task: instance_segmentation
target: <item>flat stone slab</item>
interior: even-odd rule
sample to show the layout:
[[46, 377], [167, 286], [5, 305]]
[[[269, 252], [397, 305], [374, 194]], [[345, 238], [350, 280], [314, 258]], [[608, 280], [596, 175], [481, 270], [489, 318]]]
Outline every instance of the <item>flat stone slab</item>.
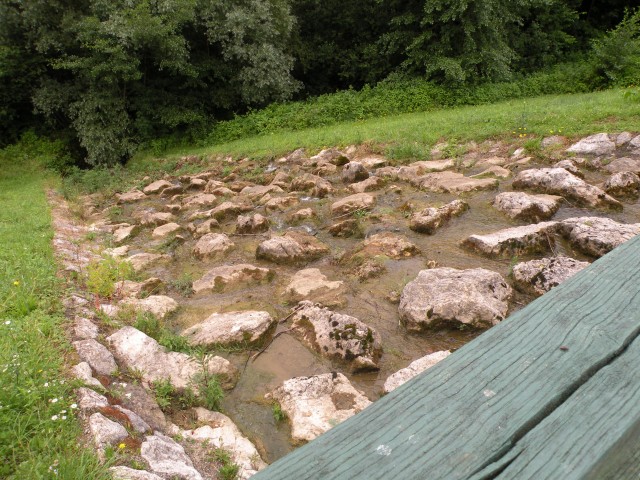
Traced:
[[209, 233], [202, 236], [195, 244], [192, 251], [195, 256], [199, 258], [209, 258], [220, 257], [235, 247], [235, 243], [231, 241], [227, 235], [220, 233]]
[[147, 470], [137, 470], [129, 467], [123, 466], [118, 466], [114, 467], [110, 467], [109, 472], [112, 476], [114, 480], [163, 480], [162, 477], [146, 471]]
[[563, 236], [569, 240], [572, 246], [583, 252], [595, 257], [599, 257], [607, 253], [636, 235], [640, 234], [640, 223], [636, 224], [622, 224], [608, 218], [598, 217], [575, 217], [561, 221], [558, 226], [559, 231]]
[[110, 375], [117, 370], [117, 365], [113, 356], [105, 346], [93, 339], [87, 339], [73, 342], [73, 345], [81, 359], [89, 364], [93, 370], [102, 375]]
[[409, 331], [418, 331], [441, 325], [466, 325], [478, 328], [488, 328], [504, 320], [508, 311], [508, 301], [512, 294], [512, 290], [499, 273], [480, 268], [463, 270], [449, 268], [436, 268], [420, 271], [417, 277], [406, 285], [402, 293], [398, 310], [403, 324]]
[[267, 394], [266, 398], [278, 401], [290, 421], [292, 441], [299, 444], [310, 441], [350, 417], [361, 411], [371, 404], [366, 396], [354, 388], [346, 377], [340, 373], [329, 373], [310, 377], [297, 377], [286, 381], [271, 393]]
[[448, 171], [444, 171], [425, 175], [416, 179], [412, 182], [420, 189], [436, 192], [445, 193], [459, 193], [498, 188], [498, 180], [493, 178], [475, 178], [467, 177], [462, 174]]
[[111, 445], [115, 445], [128, 437], [129, 435], [126, 429], [120, 424], [109, 419], [100, 413], [95, 413], [90, 416], [88, 423], [91, 434], [97, 447], [102, 450]]
[[607, 164], [603, 169], [611, 173], [628, 172], [632, 172], [640, 176], [640, 159], [635, 159], [624, 157], [618, 158]]
[[[127, 325], [106, 339], [114, 350], [116, 356], [126, 367], [139, 371], [144, 381], [149, 383], [168, 379], [175, 388], [183, 389], [189, 386], [193, 377], [202, 372], [202, 368], [193, 358], [186, 354], [177, 352], [169, 352], [156, 341], [142, 332]], [[206, 366], [209, 373], [219, 375], [221, 382], [227, 386], [234, 384], [237, 372], [230, 362], [223, 358], [216, 356], [208, 359]]]
[[227, 344], [237, 342], [245, 342], [252, 343], [260, 340], [268, 331], [275, 321], [267, 311], [242, 311], [240, 312], [214, 313], [201, 323], [195, 325], [183, 331], [181, 335], [187, 338], [191, 345], [204, 345]]
[[596, 208], [599, 207], [621, 210], [623, 205], [599, 188], [589, 184], [569, 172], [563, 168], [544, 168], [540, 169], [530, 169], [519, 172], [512, 184], [514, 188], [524, 188], [536, 191], [542, 193], [559, 195], [583, 205]]
[[354, 183], [348, 186], [349, 190], [354, 193], [363, 193], [377, 190], [383, 187], [385, 182], [381, 178], [377, 176], [373, 176], [357, 183]]
[[494, 257], [519, 255], [527, 253], [540, 252], [546, 251], [552, 248], [554, 244], [554, 234], [557, 228], [558, 222], [542, 222], [525, 226], [509, 228], [485, 235], [472, 235], [463, 241], [462, 245], [481, 254]]
[[423, 161], [414, 162], [408, 165], [399, 167], [396, 174], [398, 179], [413, 183], [416, 179], [425, 175], [426, 174], [434, 172], [441, 172], [455, 167], [455, 162], [451, 159], [443, 159], [445, 160]]
[[310, 268], [298, 271], [292, 278], [285, 290], [285, 297], [292, 302], [298, 302], [302, 300], [308, 300], [320, 303], [327, 306], [334, 306], [344, 303], [345, 286], [343, 281], [329, 281], [325, 275], [317, 268]]
[[131, 203], [139, 201], [144, 199], [147, 197], [142, 191], [138, 190], [133, 190], [128, 192], [116, 195], [116, 199], [118, 203]]
[[371, 370], [378, 369], [377, 361], [382, 351], [380, 335], [373, 329], [355, 317], [334, 312], [319, 304], [307, 301], [303, 301], [298, 304], [296, 312], [292, 318], [296, 334], [301, 337], [304, 342], [317, 352], [329, 358], [337, 358], [350, 362], [354, 371]]
[[345, 216], [357, 211], [365, 211], [370, 210], [376, 205], [375, 196], [368, 193], [359, 193], [345, 197], [333, 203], [331, 206], [331, 212], [333, 216]]
[[163, 238], [173, 233], [179, 232], [182, 228], [179, 224], [172, 222], [173, 223], [168, 223], [155, 228], [152, 233], [153, 238]]
[[329, 252], [329, 247], [315, 238], [314, 236], [298, 231], [289, 231], [282, 236], [274, 237], [259, 244], [256, 251], [256, 258], [270, 261], [281, 264], [296, 264], [309, 262], [318, 259]]
[[143, 188], [143, 192], [146, 194], [152, 194], [159, 193], [163, 190], [170, 187], [175, 185], [165, 180], [158, 180], [150, 184]]
[[535, 195], [522, 192], [504, 192], [497, 195], [492, 204], [497, 209], [513, 219], [529, 221], [538, 221], [550, 219], [559, 209], [564, 200], [561, 196], [541, 194]]
[[385, 393], [389, 393], [421, 373], [435, 365], [452, 353], [447, 349], [446, 351], [438, 351], [415, 360], [406, 367], [389, 376], [385, 382], [383, 389]]
[[603, 189], [609, 194], [615, 197], [637, 197], [640, 192], [640, 177], [632, 172], [627, 171], [615, 173], [604, 182]]
[[168, 260], [171, 258], [169, 255], [149, 253], [143, 253], [138, 253], [130, 256], [125, 259], [127, 261], [132, 265], [133, 269], [137, 272], [141, 271], [154, 264], [162, 260]]
[[399, 259], [411, 257], [420, 254], [419, 248], [405, 237], [391, 232], [382, 232], [370, 236], [363, 241], [357, 248], [353, 256], [358, 256], [366, 259], [378, 256], [385, 256], [394, 259]]
[[141, 299], [126, 299], [122, 301], [122, 304], [129, 305], [138, 310], [151, 313], [159, 319], [162, 319], [177, 310], [179, 307], [178, 303], [170, 297], [163, 295], [152, 295]]
[[439, 228], [449, 221], [453, 217], [459, 216], [469, 209], [469, 205], [465, 202], [461, 200], [455, 200], [439, 208], [430, 207], [415, 213], [411, 215], [409, 222], [409, 228], [414, 231], [421, 233], [432, 234]]
[[134, 235], [138, 227], [135, 225], [131, 225], [129, 226], [121, 227], [114, 231], [113, 235], [113, 239], [116, 244], [120, 244], [129, 239]]
[[269, 281], [273, 278], [274, 274], [271, 270], [249, 264], [239, 264], [237, 265], [228, 265], [216, 267], [210, 270], [198, 280], [193, 282], [192, 287], [195, 293], [199, 293], [205, 291], [212, 291], [221, 292], [226, 289], [240, 286], [249, 287], [258, 283]]
[[568, 152], [580, 154], [599, 155], [604, 155], [612, 153], [615, 151], [616, 145], [609, 137], [607, 133], [601, 133], [592, 135], [585, 138], [570, 146], [567, 150]]
[[526, 262], [519, 263], [513, 267], [513, 277], [516, 288], [533, 294], [537, 296], [542, 295], [574, 275], [591, 264], [588, 262], [584, 262], [568, 257], [563, 256], [553, 257], [540, 259], [536, 259]]
[[182, 446], [169, 437], [164, 435], [159, 432], [155, 432], [154, 436], [147, 436], [141, 446], [140, 453], [141, 457], [148, 463], [153, 472], [170, 478], [177, 478], [183, 480], [203, 480], [202, 475], [195, 469], [191, 460], [186, 453]]

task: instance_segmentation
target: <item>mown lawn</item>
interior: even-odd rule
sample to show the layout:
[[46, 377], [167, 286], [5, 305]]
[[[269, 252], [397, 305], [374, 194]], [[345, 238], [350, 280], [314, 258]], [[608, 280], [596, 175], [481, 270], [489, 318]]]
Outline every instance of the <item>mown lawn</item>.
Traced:
[[60, 301], [64, 287], [57, 277], [51, 241], [53, 236], [50, 214], [45, 195], [45, 188], [55, 184], [56, 178], [38, 166], [38, 162], [21, 147], [10, 147], [0, 152], [0, 478], [27, 480], [56, 478], [71, 479], [105, 479], [109, 477], [92, 452], [79, 444], [81, 429], [78, 421], [72, 382], [64, 376], [64, 358], [71, 351], [63, 329], [65, 322]]

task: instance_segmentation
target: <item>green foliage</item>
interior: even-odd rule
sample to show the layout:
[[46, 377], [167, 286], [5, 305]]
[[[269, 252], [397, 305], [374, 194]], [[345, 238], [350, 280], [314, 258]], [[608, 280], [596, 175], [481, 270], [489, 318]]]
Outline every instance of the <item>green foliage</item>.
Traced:
[[597, 80], [606, 85], [610, 84], [626, 86], [640, 82], [640, 8], [633, 12], [628, 11], [621, 23], [603, 37], [593, 43], [592, 57]]
[[159, 319], [149, 312], [145, 312], [137, 315], [134, 327], [155, 339], [158, 343], [171, 351], [175, 351], [189, 354], [195, 351], [186, 338], [179, 335], [174, 332], [165, 325]]
[[104, 298], [110, 298], [116, 293], [117, 283], [134, 278], [135, 273], [131, 264], [126, 261], [116, 259], [112, 257], [106, 257], [98, 261], [91, 261], [87, 267], [87, 275], [86, 286], [89, 292]]
[[213, 451], [211, 455], [214, 461], [221, 464], [217, 473], [219, 480], [236, 480], [239, 472], [239, 466], [233, 463], [230, 453], [226, 449], [218, 448]]
[[172, 403], [172, 398], [175, 394], [175, 390], [169, 379], [163, 379], [152, 382], [151, 385], [153, 391], [158, 405], [163, 411], [169, 409]]
[[186, 297], [190, 297], [194, 293], [193, 288], [193, 278], [191, 274], [187, 273], [183, 273], [179, 278], [169, 281], [169, 286], [173, 288], [179, 292], [182, 296]]
[[286, 413], [283, 411], [281, 406], [278, 402], [274, 402], [272, 405], [272, 412], [274, 420], [278, 423], [284, 421], [287, 417]]
[[57, 277], [51, 241], [53, 236], [51, 221], [44, 188], [55, 183], [55, 177], [42, 168], [43, 152], [38, 150], [31, 154], [25, 142], [0, 151], [0, 268], [0, 459], [0, 478], [13, 480], [51, 478], [106, 480], [111, 477], [90, 449], [85, 449], [79, 439], [82, 434], [74, 392], [75, 385], [65, 377], [64, 359], [72, 350], [64, 331], [64, 310], [59, 300], [64, 294], [63, 286]]

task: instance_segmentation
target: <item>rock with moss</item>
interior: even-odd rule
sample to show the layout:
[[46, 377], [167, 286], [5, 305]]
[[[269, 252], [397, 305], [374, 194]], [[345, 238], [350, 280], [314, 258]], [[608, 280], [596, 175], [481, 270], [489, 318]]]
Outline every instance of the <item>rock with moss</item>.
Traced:
[[410, 229], [420, 233], [432, 234], [452, 218], [461, 215], [470, 208], [465, 201], [459, 200], [455, 200], [439, 208], [430, 207], [415, 213], [411, 217], [409, 223]]
[[559, 209], [563, 201], [562, 196], [541, 194], [534, 195], [523, 192], [504, 192], [497, 195], [492, 203], [495, 208], [514, 220], [537, 221], [546, 220], [552, 217]]
[[462, 242], [462, 245], [467, 248], [490, 257], [508, 257], [530, 253], [539, 252], [543, 252], [553, 248], [554, 242], [554, 234], [558, 226], [558, 222], [543, 222], [519, 227], [514, 227], [483, 235], [472, 235]]
[[559, 225], [559, 230], [562, 235], [567, 238], [573, 247], [585, 253], [594, 257], [599, 257], [604, 255], [623, 243], [640, 233], [640, 223], [632, 224], [624, 224], [605, 217], [574, 217], [562, 221]]
[[309, 301], [302, 301], [298, 305], [292, 318], [295, 331], [306, 344], [321, 354], [330, 358], [337, 358], [351, 363], [353, 371], [374, 370], [379, 368], [377, 363], [382, 351], [380, 335], [373, 329], [355, 317], [334, 312], [320, 304], [315, 304]]
[[192, 286], [194, 293], [198, 293], [211, 291], [220, 292], [230, 289], [243, 287], [248, 288], [257, 284], [270, 281], [275, 274], [269, 269], [249, 264], [238, 264], [236, 265], [225, 265], [213, 268], [208, 271], [199, 279], [193, 282]]
[[542, 258], [516, 264], [513, 268], [513, 277], [515, 285], [518, 289], [532, 294], [538, 296], [542, 295], [557, 286], [583, 269], [589, 266], [589, 262], [579, 261], [570, 257], [558, 256], [559, 257]]
[[276, 236], [259, 244], [256, 251], [256, 258], [262, 259], [281, 264], [303, 264], [320, 258], [329, 252], [329, 247], [317, 239], [313, 236], [303, 232], [295, 231], [290, 231], [281, 236]]
[[627, 197], [636, 198], [640, 193], [640, 177], [636, 174], [632, 172], [620, 172], [612, 174], [604, 183], [602, 188], [609, 194], [615, 197], [623, 198]]
[[331, 206], [331, 212], [333, 216], [343, 216], [351, 214], [357, 211], [367, 211], [372, 209], [375, 205], [375, 197], [368, 193], [360, 193], [351, 195], [334, 202]]

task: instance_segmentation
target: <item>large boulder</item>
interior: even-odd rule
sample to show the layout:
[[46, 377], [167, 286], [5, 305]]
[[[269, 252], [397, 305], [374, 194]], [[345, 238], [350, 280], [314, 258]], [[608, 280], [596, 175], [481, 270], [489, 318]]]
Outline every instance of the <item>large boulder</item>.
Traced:
[[637, 197], [640, 192], [640, 177], [632, 172], [619, 172], [614, 174], [606, 180], [603, 186], [604, 191], [615, 197]]
[[256, 258], [263, 259], [282, 264], [295, 264], [306, 263], [321, 257], [329, 252], [329, 247], [324, 244], [311, 235], [297, 231], [288, 231], [282, 236], [274, 237], [259, 244], [256, 251]]
[[308, 301], [304, 301], [299, 303], [295, 313], [292, 318], [294, 329], [304, 342], [319, 353], [328, 357], [351, 362], [353, 371], [370, 370], [378, 369], [377, 361], [382, 351], [380, 335], [370, 327], [355, 317], [334, 312], [318, 304]]
[[311, 194], [312, 196], [322, 198], [333, 192], [333, 188], [330, 182], [318, 176], [310, 174], [304, 174], [294, 178], [290, 186], [291, 190], [307, 192]]
[[523, 192], [504, 192], [497, 195], [492, 204], [497, 209], [513, 219], [529, 221], [537, 221], [546, 220], [552, 217], [558, 210], [564, 199], [560, 196], [540, 194], [534, 195]]
[[335, 202], [331, 206], [331, 212], [333, 216], [345, 216], [358, 211], [362, 211], [371, 210], [375, 205], [375, 197], [368, 193], [359, 193], [357, 194], [351, 195]]
[[263, 268], [248, 264], [238, 264], [236, 265], [228, 265], [216, 267], [210, 270], [206, 273], [198, 280], [193, 282], [192, 287], [195, 293], [199, 293], [205, 291], [212, 291], [221, 292], [227, 288], [238, 287], [249, 287], [261, 282], [270, 281], [273, 277], [273, 272], [267, 268]]
[[585, 154], [596, 155], [604, 155], [612, 153], [615, 151], [616, 145], [611, 139], [610, 141], [608, 134], [604, 133], [599, 133], [585, 138], [570, 146], [567, 150], [569, 152], [581, 155]]
[[410, 218], [409, 225], [410, 229], [420, 233], [433, 234], [439, 228], [453, 217], [461, 215], [469, 208], [468, 204], [461, 200], [455, 200], [439, 208], [430, 207], [415, 213]]
[[292, 302], [298, 302], [302, 300], [308, 300], [321, 303], [328, 306], [334, 306], [344, 303], [344, 298], [345, 286], [343, 281], [329, 281], [325, 275], [317, 268], [307, 268], [299, 271], [294, 275], [289, 284], [285, 289], [285, 297]]
[[329, 373], [308, 377], [299, 377], [287, 380], [272, 392], [266, 395], [266, 398], [278, 401], [289, 419], [291, 426], [291, 435], [294, 442], [299, 444], [310, 441], [350, 417], [358, 413], [371, 404], [366, 396], [354, 388], [346, 377], [340, 373]]
[[412, 362], [406, 367], [389, 376], [385, 381], [383, 389], [385, 393], [389, 393], [408, 381], [435, 365], [452, 353], [447, 349], [446, 351], [439, 351], [420, 358]]
[[548, 258], [536, 259], [526, 262], [519, 263], [513, 267], [513, 277], [516, 288], [533, 294], [537, 296], [542, 295], [548, 291], [574, 275], [581, 270], [589, 266], [589, 262], [584, 262], [571, 258], [562, 256]]
[[622, 204], [599, 188], [589, 184], [562, 168], [543, 168], [541, 169], [530, 169], [519, 172], [513, 182], [513, 188], [524, 188], [543, 193], [560, 195], [581, 205], [592, 207], [603, 207], [617, 209], [622, 209]]
[[196, 257], [203, 258], [209, 258], [218, 257], [223, 255], [235, 247], [235, 244], [231, 241], [227, 235], [220, 233], [209, 233], [204, 235], [198, 240], [193, 248], [193, 253]]
[[529, 253], [545, 251], [553, 247], [554, 241], [554, 235], [558, 222], [543, 222], [519, 227], [514, 227], [483, 235], [472, 235], [463, 241], [462, 245], [470, 249], [487, 256], [511, 256]]
[[640, 234], [640, 223], [634, 224], [622, 224], [608, 218], [598, 217], [575, 217], [561, 221], [558, 227], [561, 234], [568, 239], [572, 246], [583, 252], [595, 257], [599, 257], [607, 253], [636, 235]]
[[217, 356], [208, 358], [202, 366], [192, 357], [186, 354], [177, 352], [169, 352], [156, 341], [142, 332], [127, 325], [110, 336], [106, 339], [113, 349], [117, 358], [124, 366], [141, 374], [143, 380], [149, 383], [168, 379], [175, 388], [182, 389], [191, 386], [193, 378], [202, 373], [205, 367], [210, 374], [218, 375], [224, 386], [229, 387], [234, 385], [237, 373], [232, 364], [225, 359]]
[[436, 268], [420, 271], [416, 279], [406, 285], [401, 296], [399, 310], [401, 321], [409, 331], [419, 331], [440, 325], [466, 325], [479, 328], [490, 327], [505, 319], [508, 309], [508, 301], [512, 294], [512, 290], [500, 274], [481, 268], [462, 270], [450, 268]]
[[158, 432], [151, 436], [147, 436], [140, 449], [140, 455], [148, 464], [153, 472], [164, 476], [167, 478], [174, 478], [182, 480], [203, 480], [202, 475], [195, 469], [191, 460], [185, 452], [184, 448], [173, 439]]
[[188, 440], [203, 442], [208, 446], [218, 449], [223, 449], [229, 453], [233, 463], [239, 467], [237, 478], [241, 480], [247, 479], [267, 466], [260, 456], [254, 444], [244, 436], [230, 418], [219, 412], [210, 411], [198, 406], [192, 410], [199, 427], [195, 429], [182, 430], [181, 435]]
[[192, 326], [182, 332], [182, 336], [186, 337], [191, 345], [210, 345], [246, 342], [253, 343], [259, 341], [268, 331], [275, 321], [267, 311], [242, 311], [240, 312], [214, 313], [201, 323]]

